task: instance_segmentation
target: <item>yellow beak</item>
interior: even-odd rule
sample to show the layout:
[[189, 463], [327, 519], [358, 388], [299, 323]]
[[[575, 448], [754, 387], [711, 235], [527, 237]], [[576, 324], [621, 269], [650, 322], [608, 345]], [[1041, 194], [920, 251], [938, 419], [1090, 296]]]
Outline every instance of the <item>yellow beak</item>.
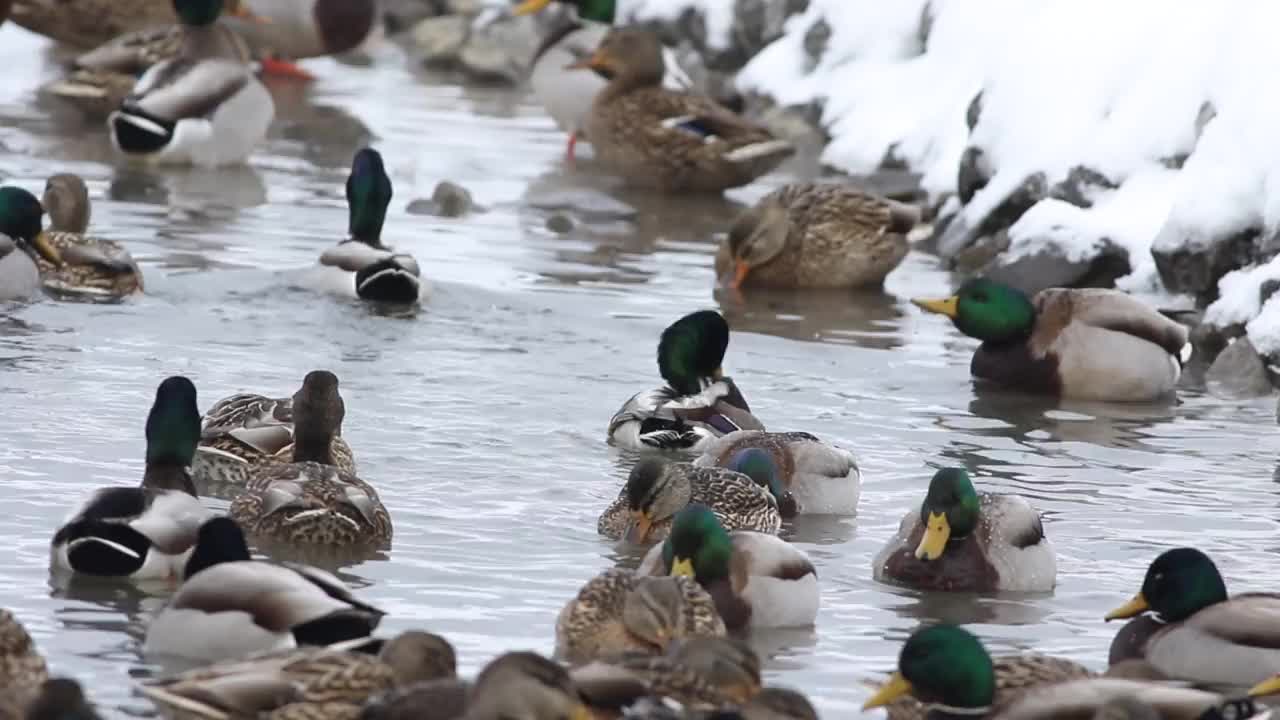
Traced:
[[1280, 675], [1276, 675], [1252, 687], [1248, 692], [1248, 696], [1256, 697], [1276, 694], [1280, 692]]
[[895, 672], [862, 706], [863, 711], [884, 706], [896, 699], [912, 692], [912, 685], [901, 673]]
[[571, 720], [594, 720], [594, 716], [590, 709], [586, 705], [579, 703], [572, 709]]
[[945, 513], [931, 513], [928, 517], [925, 532], [914, 554], [917, 559], [929, 561], [938, 559], [943, 554], [951, 532]]
[[1105, 620], [1109, 621], [1115, 619], [1125, 619], [1134, 617], [1150, 609], [1149, 605], [1143, 594], [1140, 592], [1129, 601], [1123, 605], [1111, 611], [1105, 616]]
[[912, 303], [929, 312], [945, 315], [949, 318], [954, 319], [958, 316], [958, 304], [959, 300], [958, 296], [953, 296], [948, 298], [938, 300], [922, 299], [916, 298], [911, 300]]
[[40, 256], [57, 267], [61, 267], [65, 264], [59, 252], [50, 240], [48, 236], [45, 232], [41, 232], [33, 240], [32, 245]]
[[647, 514], [642, 511], [634, 511], [632, 514], [632, 523], [629, 527], [625, 535], [625, 541], [638, 544], [645, 542], [652, 528], [652, 523]]
[[538, 12], [550, 5], [551, 0], [525, 0], [518, 5], [512, 11], [514, 15], [518, 16], [530, 14]]
[[693, 563], [688, 559], [676, 558], [673, 562], [670, 574], [672, 576], [682, 576], [696, 579]]

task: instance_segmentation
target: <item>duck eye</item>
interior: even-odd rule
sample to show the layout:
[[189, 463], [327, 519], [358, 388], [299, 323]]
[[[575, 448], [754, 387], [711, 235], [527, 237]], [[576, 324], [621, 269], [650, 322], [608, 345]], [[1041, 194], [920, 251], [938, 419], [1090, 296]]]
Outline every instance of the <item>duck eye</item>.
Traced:
[[987, 302], [989, 298], [987, 294], [983, 291], [974, 292], [973, 299], [978, 302]]

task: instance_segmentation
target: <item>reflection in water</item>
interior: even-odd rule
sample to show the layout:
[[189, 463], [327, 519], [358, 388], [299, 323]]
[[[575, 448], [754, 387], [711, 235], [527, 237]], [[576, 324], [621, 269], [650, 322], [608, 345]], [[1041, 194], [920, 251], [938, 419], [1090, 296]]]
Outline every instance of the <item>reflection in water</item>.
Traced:
[[882, 291], [817, 290], [795, 291], [749, 288], [740, 291], [720, 287], [714, 291], [722, 311], [735, 331], [756, 332], [794, 340], [857, 344], [862, 347], [889, 350], [900, 346], [905, 342], [898, 324], [903, 314], [896, 299]]
[[888, 607], [900, 617], [921, 624], [934, 624], [938, 623], [961, 624], [1031, 625], [1043, 622], [1052, 614], [1037, 602], [1045, 595], [1035, 594], [1001, 593], [986, 594], [962, 593], [919, 593], [905, 588], [890, 587], [888, 591], [897, 596], [903, 601]]

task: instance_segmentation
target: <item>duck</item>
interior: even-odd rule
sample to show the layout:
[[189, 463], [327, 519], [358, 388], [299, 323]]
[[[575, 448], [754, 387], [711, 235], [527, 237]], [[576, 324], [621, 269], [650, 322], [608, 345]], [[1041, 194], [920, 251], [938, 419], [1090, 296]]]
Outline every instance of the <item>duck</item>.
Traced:
[[28, 703], [35, 698], [48, 678], [47, 666], [30, 635], [14, 614], [9, 610], [0, 608], [0, 685], [6, 692], [0, 694], [0, 720], [19, 720], [25, 717], [25, 709]]
[[668, 539], [648, 551], [636, 572], [640, 575], [675, 575], [695, 578], [711, 595], [726, 627], [730, 632], [745, 628], [805, 627], [814, 625], [819, 607], [819, 589], [816, 571], [808, 556], [796, 547], [773, 535], [748, 531], [727, 532], [711, 509], [704, 505], [692, 504], [677, 513]]
[[693, 192], [717, 192], [746, 185], [776, 168], [795, 152], [794, 146], [703, 96], [669, 90], [661, 86], [665, 71], [661, 42], [653, 32], [639, 27], [612, 28], [592, 55], [569, 67], [573, 69], [590, 69], [611, 78], [606, 88], [597, 95], [583, 127], [599, 162], [628, 185], [668, 193]]
[[[617, 9], [615, 0], [561, 0], [561, 4], [570, 5], [576, 10], [576, 17], [563, 22], [547, 35], [535, 53], [531, 62], [529, 81], [535, 97], [563, 132], [567, 132], [566, 161], [573, 161], [576, 144], [584, 139], [583, 129], [594, 100], [607, 85], [607, 80], [593, 71], [567, 67], [591, 55], [600, 44], [617, 17]], [[680, 66], [673, 51], [663, 47], [664, 70], [663, 87], [673, 90], [684, 90], [693, 84]], [[526, 0], [511, 10], [517, 16], [534, 14], [556, 4], [555, 0]]]
[[229, 515], [254, 536], [286, 543], [340, 547], [375, 545], [382, 547], [389, 545], [392, 537], [391, 518], [374, 488], [356, 476], [337, 467], [331, 449], [345, 412], [337, 377], [329, 371], [315, 370], [306, 375], [301, 389], [293, 397], [294, 447], [291, 462], [259, 465], [251, 474], [245, 491], [231, 502]]
[[985, 278], [966, 281], [953, 296], [943, 300], [913, 299], [913, 303], [926, 311], [947, 316], [962, 333], [982, 341], [971, 362], [972, 377], [1014, 391], [1055, 396], [1068, 399], [1119, 402], [1147, 402], [1174, 395], [1188, 343], [1188, 329], [1121, 291], [1102, 289], [1047, 288], [1030, 298], [1020, 290]]
[[624, 449], [701, 452], [710, 440], [737, 430], [765, 430], [763, 424], [752, 414], [746, 401], [731, 378], [724, 376], [721, 365], [729, 340], [729, 327], [722, 314], [711, 310], [702, 310], [684, 316], [663, 331], [658, 346], [658, 369], [666, 384], [656, 389], [638, 393], [625, 402], [610, 420], [607, 431], [610, 442]]
[[556, 657], [574, 664], [631, 653], [652, 655], [663, 652], [671, 641], [688, 636], [725, 635], [725, 627], [709, 594], [693, 579], [682, 577], [655, 577], [639, 576], [628, 570], [609, 568], [590, 579], [564, 607], [558, 616], [556, 624]]
[[784, 520], [802, 514], [852, 515], [856, 513], [861, 490], [861, 473], [853, 452], [823, 442], [808, 432], [770, 432], [755, 430], [742, 430], [709, 440], [702, 446], [702, 453], [692, 463], [699, 467], [721, 467], [746, 474], [759, 484], [772, 488]]
[[175, 20], [174, 8], [170, 0], [11, 0], [12, 7], [10, 19], [16, 24], [34, 33], [42, 35], [62, 44], [84, 49], [93, 48], [123, 34], [159, 25], [172, 24]]
[[363, 300], [403, 303], [417, 302], [423, 292], [419, 267], [413, 256], [393, 250], [382, 243], [381, 238], [387, 208], [393, 196], [392, 182], [386, 172], [382, 156], [373, 148], [363, 148], [356, 153], [346, 185], [349, 216], [349, 237], [323, 252], [319, 260], [319, 272], [323, 274], [325, 284], [335, 286], [341, 293], [352, 293]]
[[[411, 630], [385, 640], [355, 641], [332, 646], [276, 651], [220, 663], [179, 674], [143, 682], [138, 689], [169, 717], [197, 717], [209, 720], [228, 720], [243, 716], [262, 717], [278, 712], [298, 717], [355, 717], [362, 706], [376, 694], [418, 683], [456, 677], [456, 652], [448, 640], [428, 632]], [[376, 653], [362, 651], [367, 646], [379, 646]]]
[[[1272, 620], [1280, 614], [1280, 595], [1268, 593], [1249, 593], [1230, 598], [1218, 568], [1206, 554], [1194, 548], [1182, 547], [1164, 551], [1149, 565], [1140, 591], [1128, 602], [1105, 615], [1107, 620], [1132, 619], [1113, 640], [1110, 661], [1113, 665], [1131, 658], [1141, 659], [1169, 679], [1215, 686], [1253, 686], [1280, 672], [1280, 629]], [[1194, 643], [1195, 653], [1184, 652], [1187, 643]]]
[[872, 561], [873, 576], [877, 581], [931, 591], [972, 592], [1016, 591], [1023, 592], [1048, 592], [1056, 585], [1056, 555], [1043, 529], [1039, 512], [1020, 495], [977, 492], [965, 468], [941, 468], [934, 474], [921, 507], [906, 512], [896, 535], [889, 540]]
[[663, 541], [669, 535], [672, 519], [677, 512], [691, 503], [698, 503], [710, 507], [727, 530], [751, 530], [776, 535], [782, 525], [778, 503], [767, 486], [757, 485], [751, 477], [736, 471], [715, 467], [696, 467], [690, 463], [670, 462], [664, 458], [650, 457], [639, 460], [630, 472], [627, 482], [618, 496], [601, 515], [598, 522], [598, 534], [617, 540], [625, 539], [634, 544]]
[[200, 502], [188, 470], [200, 434], [195, 385], [185, 376], [173, 376], [159, 383], [146, 423], [146, 466], [140, 487], [115, 486], [96, 489], [54, 534], [50, 547], [51, 565], [55, 573], [147, 580], [180, 579], [195, 546], [200, 526], [214, 514]]
[[183, 581], [165, 608], [148, 625], [142, 649], [148, 657], [174, 658], [209, 663], [239, 658], [251, 653], [294, 648], [307, 645], [326, 645], [368, 637], [376, 628], [385, 612], [357, 598], [348, 586], [331, 573], [307, 565], [251, 560], [243, 530], [230, 517], [214, 516], [200, 527], [196, 546], [185, 567]]
[[[645, 696], [675, 701], [687, 711], [713, 711], [728, 707], [739, 708], [749, 703], [762, 692], [761, 665], [759, 657], [747, 642], [739, 638], [716, 635], [703, 635], [673, 640], [664, 654], [653, 656], [634, 654], [626, 655], [606, 664], [610, 668], [619, 670], [637, 680]], [[595, 689], [595, 683], [588, 680], [594, 669], [589, 666], [570, 673], [585, 695]]]
[[2, 26], [10, 14], [12, 8], [13, 0], [0, 0], [0, 26]]
[[41, 275], [42, 286], [46, 292], [62, 298], [118, 299], [143, 291], [143, 282], [141, 270], [126, 249], [117, 243], [87, 235], [91, 209], [87, 185], [81, 176], [70, 173], [52, 175], [47, 181], [41, 202], [50, 219], [50, 227], [45, 233], [47, 241], [57, 252], [61, 262], [53, 263], [38, 254], [35, 259]]
[[[228, 42], [216, 23], [224, 8], [224, 0], [174, 0], [174, 8], [183, 27], [183, 45], [178, 57], [156, 63], [143, 74], [119, 109], [109, 114], [107, 125], [113, 146], [126, 157], [150, 163], [214, 166], [242, 163], [264, 137], [275, 113], [271, 96], [240, 55], [240, 48]], [[232, 10], [250, 18], [256, 17], [243, 5], [235, 4]]]
[[[71, 678], [59, 677], [47, 680], [40, 687], [35, 697], [26, 708], [25, 715], [15, 715], [12, 717], [28, 720], [100, 720], [98, 713], [86, 696], [80, 683]], [[6, 717], [0, 710], [0, 718]]]
[[[1173, 685], [1093, 675], [1087, 668], [1065, 659], [1039, 655], [1011, 656], [994, 660], [978, 638], [963, 628], [946, 623], [919, 628], [908, 638], [899, 655], [897, 671], [864, 703], [863, 710], [885, 706], [891, 720], [921, 720], [939, 713], [969, 717], [996, 717], [1009, 720], [1059, 720], [1092, 716], [1107, 703], [1127, 696], [1152, 706], [1167, 720], [1195, 720], [1208, 710], [1231, 703], [1218, 694]], [[1222, 717], [1250, 717], [1251, 713]]]
[[41, 291], [41, 280], [36, 258], [42, 258], [56, 267], [62, 264], [61, 256], [42, 230], [44, 210], [39, 201], [34, 195], [22, 188], [7, 186], [0, 188], [0, 301], [28, 299]]
[[[293, 398], [275, 398], [253, 393], [236, 393], [219, 400], [206, 411], [202, 424], [201, 439], [191, 469], [192, 475], [198, 485], [234, 498], [245, 490], [251, 475], [261, 466], [292, 460], [294, 452]], [[329, 448], [334, 466], [355, 476], [357, 468], [353, 452], [349, 445], [341, 436], [339, 426]]]
[[722, 284], [734, 289], [750, 286], [786, 289], [842, 289], [880, 287], [887, 275], [899, 265], [908, 252], [907, 233], [920, 221], [920, 209], [852, 187], [831, 183], [801, 183], [785, 185], [763, 197], [755, 206], [739, 214], [718, 250], [713, 264]]
[[743, 720], [820, 720], [817, 712], [811, 701], [803, 694], [792, 688], [776, 687], [765, 687], [740, 708], [739, 713]]

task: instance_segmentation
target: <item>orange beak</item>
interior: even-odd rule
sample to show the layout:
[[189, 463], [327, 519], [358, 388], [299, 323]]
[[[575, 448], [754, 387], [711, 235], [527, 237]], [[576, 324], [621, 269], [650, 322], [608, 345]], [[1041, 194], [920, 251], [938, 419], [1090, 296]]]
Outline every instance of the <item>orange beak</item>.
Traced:
[[750, 271], [750, 266], [744, 261], [739, 260], [736, 264], [733, 277], [728, 286], [732, 289], [739, 289], [747, 277]]
[[591, 55], [576, 62], [570, 64], [564, 69], [571, 70], [594, 70], [605, 71], [608, 67], [607, 56], [598, 50]]
[[233, 4], [235, 6], [229, 9], [228, 14], [246, 21], [261, 24], [273, 24], [273, 19], [256, 14], [246, 6], [243, 2]]

